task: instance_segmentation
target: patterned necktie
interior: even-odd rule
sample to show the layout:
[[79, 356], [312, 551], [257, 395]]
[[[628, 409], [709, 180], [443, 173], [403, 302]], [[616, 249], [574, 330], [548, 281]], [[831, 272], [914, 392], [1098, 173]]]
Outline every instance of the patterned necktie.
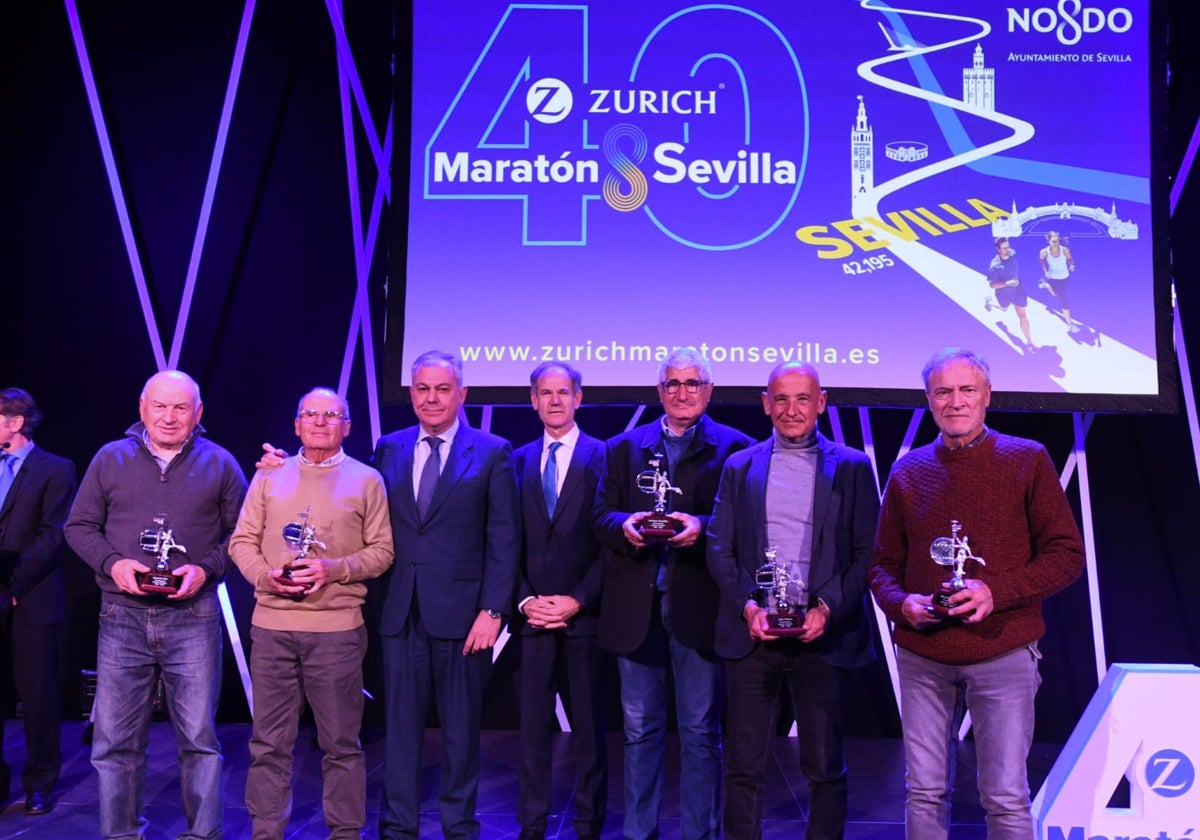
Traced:
[[542, 489], [546, 504], [548, 515], [553, 518], [558, 495], [556, 451], [564, 445], [560, 442], [556, 441], [550, 444], [545, 467], [542, 474]]
[[428, 436], [424, 438], [431, 450], [430, 454], [425, 463], [420, 477], [416, 502], [419, 519], [424, 522], [434, 495], [440, 474], [441, 465], [440, 446], [444, 441], [438, 437]]
[[15, 457], [6, 453], [0, 452], [0, 506], [2, 506], [8, 494], [10, 488], [14, 480], [14, 475]]

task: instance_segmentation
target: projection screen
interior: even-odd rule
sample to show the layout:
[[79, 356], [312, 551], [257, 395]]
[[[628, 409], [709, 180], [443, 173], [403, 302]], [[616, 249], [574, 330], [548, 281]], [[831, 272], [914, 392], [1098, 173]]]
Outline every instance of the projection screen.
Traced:
[[711, 3], [664, 2], [512, 3], [489, 0], [418, 0], [412, 4], [410, 78], [398, 86], [397, 109], [411, 109], [410, 142], [396, 144], [394, 179], [408, 188], [407, 211], [397, 214], [388, 307], [388, 380], [403, 386], [414, 356], [434, 347], [462, 356], [470, 386], [495, 401], [524, 400], [530, 371], [540, 360], [565, 360], [582, 370], [590, 401], [624, 399], [634, 387], [652, 384], [657, 361], [674, 345], [695, 345], [707, 353], [724, 396], [757, 392], [772, 365], [791, 359], [812, 362], [843, 404], [913, 404], [924, 359], [943, 345], [968, 346], [985, 355], [1010, 407], [1170, 411], [1176, 403], [1162, 151], [1165, 132], [1165, 34], [1146, 0], [1047, 2], [1024, 6], [984, 0], [893, 5], [872, 1]]

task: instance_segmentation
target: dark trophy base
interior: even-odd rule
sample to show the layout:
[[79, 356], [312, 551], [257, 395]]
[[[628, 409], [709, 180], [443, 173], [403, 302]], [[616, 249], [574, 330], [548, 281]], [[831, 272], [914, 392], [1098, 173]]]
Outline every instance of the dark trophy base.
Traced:
[[803, 627], [805, 616], [805, 610], [795, 610], [785, 613], [768, 613], [766, 635], [781, 637], [799, 636], [803, 631]]
[[293, 580], [293, 574], [307, 567], [303, 560], [298, 562], [285, 564], [282, 568], [281, 579], [290, 584], [305, 586], [306, 590], [312, 588], [312, 583], [302, 584], [295, 583]]
[[150, 593], [173, 594], [178, 592], [182, 584], [182, 575], [175, 575], [168, 571], [154, 571], [145, 573], [139, 572], [134, 574], [139, 587], [143, 592]]
[[678, 534], [684, 527], [682, 523], [665, 515], [653, 514], [641, 521], [637, 529], [647, 543], [665, 542]]
[[950, 616], [949, 612], [955, 605], [950, 602], [951, 597], [961, 590], [954, 590], [943, 588], [933, 595], [931, 606], [933, 613], [942, 619], [957, 620], [959, 616]]
[[299, 570], [299, 566], [292, 563], [287, 563], [282, 568], [281, 578], [286, 581], [291, 582], [292, 580], [293, 573]]

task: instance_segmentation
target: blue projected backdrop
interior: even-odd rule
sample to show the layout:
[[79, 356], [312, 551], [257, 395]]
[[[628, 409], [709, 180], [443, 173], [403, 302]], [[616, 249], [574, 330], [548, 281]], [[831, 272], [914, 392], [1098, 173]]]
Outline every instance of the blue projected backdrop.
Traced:
[[589, 387], [652, 384], [655, 361], [676, 344], [699, 345], [713, 362], [717, 384], [760, 387], [770, 366], [790, 358], [813, 362], [827, 386], [848, 389], [916, 388], [920, 367], [932, 351], [949, 344], [971, 346], [991, 361], [994, 381], [1009, 392], [1154, 396], [1158, 393], [1151, 210], [1149, 2], [1052, 0], [1039, 4], [922, 2], [918, 12], [868, 0], [823, 2], [511, 4], [489, 0], [418, 0], [414, 7], [410, 218], [402, 366], [431, 347], [461, 354], [472, 386], [522, 386], [537, 361], [560, 358], [580, 368]]

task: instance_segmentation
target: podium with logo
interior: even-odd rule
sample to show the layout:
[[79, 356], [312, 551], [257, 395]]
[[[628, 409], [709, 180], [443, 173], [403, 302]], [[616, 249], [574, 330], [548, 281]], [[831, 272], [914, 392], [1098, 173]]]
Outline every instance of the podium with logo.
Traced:
[[1119, 837], [1176, 840], [1200, 836], [1200, 787], [1195, 783], [1200, 759], [1200, 668], [1188, 665], [1113, 664], [1097, 690], [1034, 800], [1033, 809], [1039, 840], [1106, 840]]

